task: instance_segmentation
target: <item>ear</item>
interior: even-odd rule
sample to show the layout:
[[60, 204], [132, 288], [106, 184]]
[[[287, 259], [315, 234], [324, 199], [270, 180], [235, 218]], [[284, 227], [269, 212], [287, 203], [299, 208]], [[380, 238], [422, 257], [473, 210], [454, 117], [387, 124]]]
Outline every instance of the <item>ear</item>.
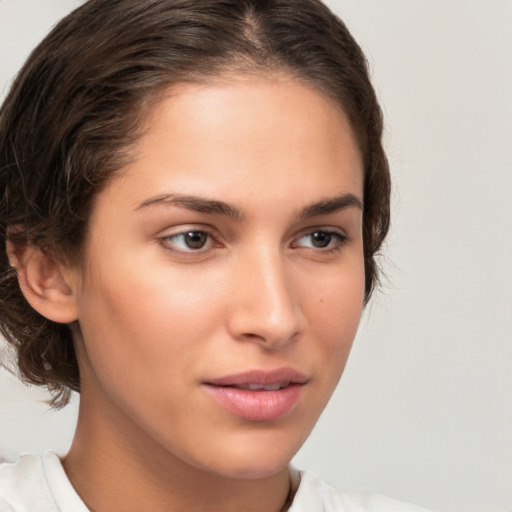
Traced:
[[11, 266], [16, 268], [19, 284], [22, 292], [30, 305], [43, 316], [52, 321], [59, 323], [70, 323], [78, 319], [75, 289], [73, 274], [69, 269], [58, 263], [35, 244], [21, 245], [7, 240], [7, 253]]

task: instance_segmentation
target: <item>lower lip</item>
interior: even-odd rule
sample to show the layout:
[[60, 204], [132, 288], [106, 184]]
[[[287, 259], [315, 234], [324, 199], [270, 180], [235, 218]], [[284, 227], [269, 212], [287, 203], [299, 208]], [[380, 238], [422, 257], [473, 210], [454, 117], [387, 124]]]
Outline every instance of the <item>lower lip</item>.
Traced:
[[298, 400], [303, 385], [299, 384], [293, 384], [282, 389], [274, 391], [266, 391], [262, 390], [254, 391], [225, 386], [205, 385], [207, 390], [221, 406], [233, 414], [244, 419], [251, 421], [269, 421], [276, 420], [285, 416], [293, 409]]

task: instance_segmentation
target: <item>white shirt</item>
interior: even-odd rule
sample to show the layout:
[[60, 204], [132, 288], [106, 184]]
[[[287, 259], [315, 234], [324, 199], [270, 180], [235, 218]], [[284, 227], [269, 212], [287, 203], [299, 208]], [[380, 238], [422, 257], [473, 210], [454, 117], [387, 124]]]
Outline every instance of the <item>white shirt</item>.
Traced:
[[[0, 465], [0, 512], [90, 512], [72, 486], [56, 453], [49, 451], [42, 456], [24, 455], [17, 462]], [[310, 473], [299, 471], [300, 483], [289, 512], [428, 512], [419, 507], [394, 500], [377, 494], [351, 491], [339, 491]]]

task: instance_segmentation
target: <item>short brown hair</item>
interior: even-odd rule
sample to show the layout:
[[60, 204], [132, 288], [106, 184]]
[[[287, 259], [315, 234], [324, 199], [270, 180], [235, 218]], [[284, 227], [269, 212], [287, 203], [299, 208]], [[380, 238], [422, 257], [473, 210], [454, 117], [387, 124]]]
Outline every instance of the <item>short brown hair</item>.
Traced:
[[318, 0], [90, 0], [61, 21], [33, 52], [18, 75], [0, 111], [0, 331], [16, 349], [20, 374], [29, 383], [48, 386], [54, 395], [53, 404], [60, 407], [67, 402], [70, 390], [80, 390], [79, 371], [70, 327], [47, 320], [30, 307], [20, 289], [15, 270], [11, 268], [5, 251], [8, 237], [18, 244], [37, 244], [43, 249], [73, 260], [81, 255], [93, 199], [108, 179], [123, 166], [130, 145], [135, 142], [142, 114], [163, 89], [177, 82], [205, 81], [229, 72], [284, 72], [336, 100], [346, 112], [356, 135], [365, 162], [363, 231], [367, 303], [379, 277], [375, 258], [388, 231], [390, 183], [388, 164], [381, 142], [383, 117], [368, 75], [366, 58], [342, 21]]

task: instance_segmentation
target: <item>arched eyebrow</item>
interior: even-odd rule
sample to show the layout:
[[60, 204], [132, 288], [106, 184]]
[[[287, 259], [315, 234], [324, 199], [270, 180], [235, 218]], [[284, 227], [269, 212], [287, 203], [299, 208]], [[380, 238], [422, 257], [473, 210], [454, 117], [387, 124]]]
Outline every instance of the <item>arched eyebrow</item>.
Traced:
[[346, 193], [331, 198], [327, 198], [319, 201], [307, 206], [300, 211], [298, 215], [299, 220], [303, 220], [318, 216], [330, 214], [351, 207], [357, 208], [363, 211], [364, 207], [362, 200], [350, 193]]
[[214, 214], [218, 214], [230, 217], [236, 220], [240, 219], [242, 215], [239, 209], [224, 202], [216, 200], [212, 200], [195, 196], [191, 196], [175, 194], [164, 194], [147, 199], [140, 204], [135, 208], [138, 210], [148, 207], [161, 204], [178, 206], [185, 209], [202, 213]]
[[[137, 205], [135, 209], [138, 210], [157, 205], [171, 205], [180, 207], [189, 210], [202, 213], [223, 215], [239, 221], [242, 217], [242, 213], [238, 208], [222, 201], [208, 199], [196, 196], [191, 196], [175, 194], [162, 194], [148, 199]], [[319, 201], [306, 206], [298, 213], [297, 218], [303, 220], [318, 216], [330, 214], [351, 207], [355, 207], [363, 211], [363, 201], [351, 193], [346, 193], [330, 198], [323, 199]]]

